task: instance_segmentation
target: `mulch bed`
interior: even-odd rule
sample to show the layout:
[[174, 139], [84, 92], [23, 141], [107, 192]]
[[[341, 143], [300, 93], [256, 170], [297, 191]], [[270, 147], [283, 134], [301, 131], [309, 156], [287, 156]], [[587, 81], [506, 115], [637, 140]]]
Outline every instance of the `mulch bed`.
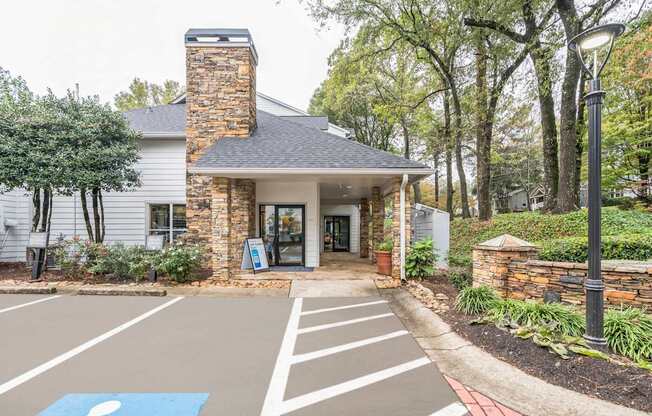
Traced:
[[456, 332], [477, 346], [529, 374], [556, 385], [607, 401], [648, 412], [652, 412], [652, 372], [643, 369], [623, 366], [601, 360], [572, 354], [570, 359], [564, 360], [531, 342], [514, 336], [492, 325], [470, 325], [469, 323], [473, 318], [455, 311], [453, 305], [457, 291], [444, 276], [421, 282], [435, 293], [445, 293], [449, 298], [450, 311], [439, 314]]

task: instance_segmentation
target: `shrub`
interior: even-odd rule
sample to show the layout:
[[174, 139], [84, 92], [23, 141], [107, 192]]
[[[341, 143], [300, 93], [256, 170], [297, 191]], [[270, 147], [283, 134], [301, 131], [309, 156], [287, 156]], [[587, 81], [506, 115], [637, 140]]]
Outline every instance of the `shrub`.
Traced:
[[[531, 212], [494, 215], [491, 220], [482, 222], [475, 219], [454, 219], [451, 223], [450, 233], [452, 237], [449, 258], [451, 265], [456, 257], [470, 256], [474, 245], [506, 233], [533, 243], [541, 243], [551, 239], [558, 239], [566, 237], [583, 237], [587, 235], [588, 229], [588, 213], [586, 208], [566, 214], [554, 215]], [[652, 229], [652, 214], [636, 210], [623, 211], [616, 207], [605, 207], [602, 211], [601, 223], [603, 236], [619, 235], [623, 233], [639, 233], [645, 229]]]
[[57, 245], [53, 250], [54, 257], [57, 264], [61, 269], [65, 277], [79, 277], [86, 273], [90, 268], [94, 266], [100, 255], [104, 253], [104, 246], [93, 242], [76, 237], [70, 240], [59, 241]]
[[506, 320], [517, 323], [518, 325], [530, 327], [537, 326], [545, 326], [563, 335], [574, 336], [580, 336], [584, 333], [585, 325], [583, 316], [567, 306], [555, 303], [544, 303], [529, 301], [525, 301], [506, 299], [495, 303], [492, 307], [488, 314], [493, 321]]
[[448, 273], [448, 279], [453, 286], [459, 290], [461, 290], [472, 285], [472, 274], [470, 270], [463, 268], [451, 268]]
[[155, 262], [155, 266], [158, 271], [167, 275], [178, 282], [184, 282], [190, 279], [193, 273], [199, 269], [201, 265], [202, 253], [199, 246], [193, 245], [176, 244], [166, 247], [163, 251], [157, 255]]
[[433, 243], [431, 239], [427, 239], [415, 243], [406, 257], [406, 262], [405, 266], [406, 270], [406, 276], [409, 278], [419, 278], [432, 276], [434, 272], [434, 266], [436, 259], [433, 248]]
[[105, 246], [104, 252], [99, 255], [94, 265], [88, 270], [95, 274], [111, 275], [116, 278], [123, 279], [142, 279], [152, 263], [151, 253], [146, 252], [143, 246], [127, 246], [121, 243], [117, 243], [110, 246]]
[[652, 316], [645, 314], [642, 310], [631, 307], [623, 309], [610, 309], [606, 311], [604, 322], [604, 331], [605, 337], [610, 348], [615, 352], [637, 361], [647, 361], [652, 360]]
[[[636, 260], [644, 261], [652, 258], [652, 233], [642, 233], [640, 234], [625, 234], [617, 236], [607, 236], [602, 238], [602, 258], [607, 259]], [[546, 241], [543, 243], [539, 258], [543, 260], [556, 261], [583, 262], [587, 260], [588, 256], [588, 237], [573, 237]]]
[[461, 290], [456, 299], [455, 307], [459, 311], [471, 315], [475, 315], [484, 313], [493, 307], [493, 306], [499, 299], [495, 292], [487, 286], [481, 286], [477, 287], [468, 287]]
[[389, 252], [391, 252], [393, 248], [393, 241], [391, 238], [387, 238], [382, 242], [377, 244], [376, 247], [376, 251]]

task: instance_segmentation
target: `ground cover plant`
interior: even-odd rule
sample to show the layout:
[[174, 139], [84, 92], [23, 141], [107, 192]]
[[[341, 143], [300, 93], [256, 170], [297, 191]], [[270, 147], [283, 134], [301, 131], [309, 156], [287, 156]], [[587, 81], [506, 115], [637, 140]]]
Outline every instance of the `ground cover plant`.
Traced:
[[[449, 262], [456, 265], [471, 265], [471, 254], [473, 246], [490, 239], [506, 233], [533, 243], [545, 245], [546, 241], [574, 237], [586, 238], [588, 231], [588, 213], [586, 208], [566, 214], [552, 215], [533, 212], [502, 214], [496, 215], [489, 221], [482, 222], [475, 219], [454, 219], [451, 223], [451, 245], [449, 255]], [[603, 258], [608, 259], [612, 257], [619, 258], [615, 253], [623, 253], [632, 251], [622, 247], [637, 243], [641, 238], [647, 241], [645, 237], [633, 237], [629, 240], [613, 239], [613, 236], [648, 234], [652, 233], [652, 214], [646, 211], [634, 210], [625, 211], [614, 207], [605, 207], [602, 211], [602, 231], [603, 239], [608, 242], [613, 242], [604, 254]]]
[[[535, 344], [546, 348], [565, 359], [569, 359], [569, 351], [594, 358], [612, 360], [608, 355], [589, 346], [582, 337], [585, 331], [585, 322], [583, 314], [570, 306], [554, 303], [546, 303], [509, 299], [500, 299], [492, 289], [486, 286], [468, 287], [460, 291], [456, 300], [456, 310], [469, 315], [481, 315], [471, 324], [492, 324], [522, 339], [531, 339]], [[608, 309], [605, 314], [605, 337], [611, 350], [615, 353], [631, 359], [640, 367], [652, 370], [652, 316], [646, 314], [643, 310], [630, 307], [625, 309]]]

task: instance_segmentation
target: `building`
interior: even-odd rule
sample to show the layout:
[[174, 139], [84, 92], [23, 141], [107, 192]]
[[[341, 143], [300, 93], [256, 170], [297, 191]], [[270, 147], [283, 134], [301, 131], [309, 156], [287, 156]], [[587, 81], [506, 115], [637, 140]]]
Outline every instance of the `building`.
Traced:
[[[183, 235], [186, 240], [203, 245], [206, 255], [205, 267], [219, 278], [234, 278], [240, 274], [244, 240], [259, 235], [269, 245], [272, 264], [318, 267], [322, 250], [348, 250], [369, 258], [371, 241], [380, 242], [383, 238], [384, 197], [393, 199], [394, 276], [400, 276], [405, 247], [409, 242], [410, 184], [432, 174], [430, 167], [361, 144], [348, 138], [348, 131], [332, 124], [324, 117], [313, 117], [256, 91], [257, 52], [249, 31], [245, 29], [192, 29], [185, 33], [187, 93], [172, 104], [130, 111], [125, 114], [132, 127], [142, 133], [139, 167], [142, 175], [142, 187], [132, 192], [105, 194], [106, 243], [144, 244], [147, 234], [163, 234], [171, 242]], [[24, 192], [15, 191], [0, 196], [2, 211], [0, 233], [6, 233], [6, 242], [0, 253], [0, 261], [24, 261], [30, 224], [31, 200]], [[51, 239], [86, 235], [78, 197], [57, 196], [54, 200]]]

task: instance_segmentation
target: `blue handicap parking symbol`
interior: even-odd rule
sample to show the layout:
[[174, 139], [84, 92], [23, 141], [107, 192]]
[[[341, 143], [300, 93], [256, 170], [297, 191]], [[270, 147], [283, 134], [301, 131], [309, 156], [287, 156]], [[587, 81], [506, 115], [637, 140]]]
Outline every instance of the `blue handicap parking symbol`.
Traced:
[[198, 416], [209, 395], [204, 393], [116, 393], [114, 394], [67, 394], [37, 416]]

